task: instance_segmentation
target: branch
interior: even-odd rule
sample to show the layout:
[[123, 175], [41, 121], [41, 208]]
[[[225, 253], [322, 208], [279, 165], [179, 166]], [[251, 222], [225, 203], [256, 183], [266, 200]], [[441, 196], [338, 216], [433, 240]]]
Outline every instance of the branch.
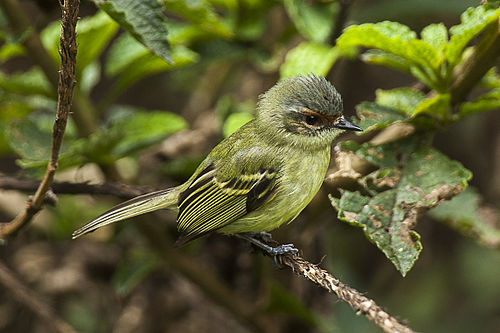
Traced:
[[40, 318], [42, 322], [51, 328], [54, 332], [65, 333], [76, 333], [76, 331], [66, 322], [57, 316], [53, 309], [46, 304], [30, 289], [22, 282], [0, 261], [0, 284], [4, 285], [6, 290], [10, 291], [17, 300], [28, 308]]
[[451, 99], [451, 105], [455, 106], [463, 102], [470, 92], [486, 73], [487, 71], [495, 65], [500, 54], [500, 18], [487, 27], [481, 41], [474, 47], [474, 51], [467, 59], [454, 69], [454, 75], [453, 82], [450, 89]]
[[0, 227], [0, 239], [3, 239], [14, 234], [21, 228], [30, 222], [33, 216], [42, 209], [43, 202], [46, 194], [49, 189], [58, 166], [58, 157], [71, 107], [72, 97], [75, 84], [75, 73], [77, 46], [76, 43], [76, 26], [78, 18], [79, 4], [79, 0], [68, 0], [61, 3], [62, 17], [62, 28], [60, 42], [61, 69], [59, 73], [58, 96], [58, 104], [56, 118], [53, 126], [51, 155], [45, 175], [33, 198], [28, 201], [24, 210], [10, 222]]
[[413, 333], [414, 331], [401, 323], [395, 318], [391, 316], [386, 312], [372, 300], [358, 292], [358, 291], [344, 284], [325, 270], [316, 265], [309, 262], [296, 254], [286, 253], [287, 254], [277, 256], [278, 262], [290, 268], [297, 274], [302, 276], [327, 290], [331, 293], [335, 293], [339, 299], [349, 304], [354, 311], [359, 315], [363, 315], [386, 332], [391, 333]]
[[330, 45], [335, 45], [337, 39], [341, 34], [347, 20], [350, 8], [354, 1], [355, 0], [340, 0], [339, 3], [340, 7], [337, 15], [335, 21], [330, 38]]
[[[101, 184], [91, 184], [87, 182], [76, 183], [68, 182], [58, 182], [56, 181], [52, 183], [50, 187], [53, 193], [58, 194], [78, 194], [101, 195], [110, 195], [122, 199], [129, 199], [155, 190], [157, 190], [148, 186], [134, 186], [118, 183], [108, 182]], [[0, 189], [9, 190], [16, 190], [26, 192], [36, 191], [41, 182], [35, 180], [5, 176], [0, 173]]]

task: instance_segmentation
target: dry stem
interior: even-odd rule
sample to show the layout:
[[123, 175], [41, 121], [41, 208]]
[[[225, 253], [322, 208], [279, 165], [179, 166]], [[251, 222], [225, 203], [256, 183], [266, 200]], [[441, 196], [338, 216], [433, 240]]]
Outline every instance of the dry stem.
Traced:
[[60, 44], [61, 68], [59, 72], [58, 97], [58, 105], [56, 117], [53, 128], [53, 135], [51, 157], [44, 177], [35, 194], [26, 204], [25, 209], [10, 222], [0, 226], [0, 239], [3, 239], [14, 234], [25, 225], [29, 223], [34, 215], [41, 210], [46, 194], [50, 187], [56, 170], [58, 166], [58, 157], [71, 107], [73, 92], [75, 84], [75, 73], [77, 46], [76, 43], [76, 25], [78, 18], [79, 4], [79, 0], [68, 0], [60, 3], [62, 11], [62, 30], [60, 40]]

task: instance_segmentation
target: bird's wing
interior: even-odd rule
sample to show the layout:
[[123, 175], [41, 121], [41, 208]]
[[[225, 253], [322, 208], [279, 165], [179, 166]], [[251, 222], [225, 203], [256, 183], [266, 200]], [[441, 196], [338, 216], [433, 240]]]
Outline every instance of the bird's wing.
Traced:
[[254, 172], [243, 171], [239, 174], [231, 178], [223, 179], [218, 175], [218, 170], [212, 163], [200, 173], [186, 190], [179, 195], [179, 203], [178, 228], [182, 235], [175, 245], [180, 246], [191, 240], [218, 229], [233, 222], [254, 210], [273, 197], [278, 186], [277, 173], [273, 167], [262, 167]]

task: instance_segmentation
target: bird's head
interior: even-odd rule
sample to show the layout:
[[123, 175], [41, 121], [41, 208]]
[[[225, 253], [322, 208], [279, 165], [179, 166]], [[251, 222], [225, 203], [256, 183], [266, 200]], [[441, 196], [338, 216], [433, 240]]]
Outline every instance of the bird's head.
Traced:
[[286, 144], [302, 145], [306, 148], [321, 148], [331, 144], [334, 138], [344, 130], [363, 130], [345, 119], [342, 114], [343, 109], [342, 98], [333, 86], [324, 77], [311, 74], [307, 76], [299, 76], [287, 78], [277, 84], [260, 97], [256, 121], [262, 129], [270, 131], [274, 139], [285, 140]]

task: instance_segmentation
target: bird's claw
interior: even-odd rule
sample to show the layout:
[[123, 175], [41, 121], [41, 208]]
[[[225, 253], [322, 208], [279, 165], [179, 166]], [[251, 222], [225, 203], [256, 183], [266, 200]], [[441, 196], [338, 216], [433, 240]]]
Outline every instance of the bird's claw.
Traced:
[[284, 244], [276, 247], [271, 247], [270, 251], [269, 249], [269, 254], [272, 256], [276, 257], [278, 255], [283, 255], [287, 253], [291, 253], [294, 254], [299, 252], [300, 251], [296, 248], [295, 248], [293, 244]]

